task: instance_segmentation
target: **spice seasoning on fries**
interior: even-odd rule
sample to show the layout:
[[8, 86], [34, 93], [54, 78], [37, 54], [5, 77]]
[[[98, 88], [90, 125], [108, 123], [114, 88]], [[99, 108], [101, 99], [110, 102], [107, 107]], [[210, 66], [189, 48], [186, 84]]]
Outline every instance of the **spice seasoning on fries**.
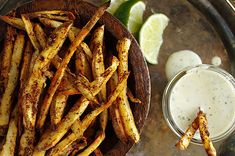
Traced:
[[199, 130], [202, 142], [206, 151], [208, 155], [209, 156], [216, 156], [216, 150], [213, 145], [211, 139], [209, 138], [208, 123], [207, 119], [206, 118], [206, 114], [201, 110], [203, 109], [199, 108], [199, 112], [198, 112], [197, 116], [189, 127], [179, 141], [175, 146], [179, 149], [182, 150], [186, 150], [189, 145], [190, 142], [197, 130]]
[[[92, 30], [109, 5], [109, 3], [104, 3], [94, 14], [85, 26], [81, 28], [73, 25], [73, 21], [77, 18], [72, 12], [59, 10], [33, 12], [20, 15], [20, 17], [0, 16], [0, 19], [8, 24], [3, 50], [3, 55], [1, 63], [1, 74], [3, 77], [0, 82], [1, 89], [0, 122], [1, 134], [7, 138], [0, 152], [1, 155], [33, 155], [37, 156], [52, 155], [88, 155], [93, 153], [97, 155], [101, 156], [103, 152], [100, 147], [106, 136], [106, 128], [110, 117], [116, 134], [123, 143], [130, 141], [138, 142], [139, 138], [139, 134], [136, 126], [128, 98], [134, 103], [142, 103], [139, 99], [135, 98], [127, 86], [127, 80], [130, 73], [128, 67], [128, 53], [131, 42], [128, 38], [121, 39], [118, 43], [117, 49], [118, 53], [118, 58], [112, 54], [104, 55], [105, 45], [105, 25], [98, 26], [93, 33]], [[19, 91], [17, 105], [13, 100], [13, 92]], [[92, 36], [88, 45], [84, 40], [89, 33]], [[77, 96], [77, 101], [71, 104], [70, 96]], [[90, 135], [86, 136], [87, 130], [91, 130], [90, 126], [95, 127]], [[107, 56], [110, 61], [107, 66], [105, 62]], [[66, 49], [66, 53], [62, 55], [61, 49]], [[110, 87], [110, 92], [105, 91]], [[119, 103], [124, 106], [118, 107]], [[19, 84], [19, 88], [15, 87]], [[69, 42], [66, 41], [68, 37]], [[47, 126], [49, 122], [49, 129]]]

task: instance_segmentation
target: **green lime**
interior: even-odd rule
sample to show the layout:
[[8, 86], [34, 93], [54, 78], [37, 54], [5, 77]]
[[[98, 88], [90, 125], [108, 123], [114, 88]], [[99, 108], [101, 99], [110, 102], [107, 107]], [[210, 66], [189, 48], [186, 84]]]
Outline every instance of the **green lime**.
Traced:
[[[114, 14], [119, 7], [123, 2], [128, 1], [126, 0], [111, 0], [111, 2], [109, 8], [107, 10], [109, 13]], [[104, 0], [104, 2], [108, 1], [109, 0]]]
[[127, 1], [123, 3], [122, 3], [115, 13], [114, 16], [116, 16], [127, 28], [130, 32], [136, 36], [140, 29], [142, 24], [143, 24], [143, 14], [146, 7], [144, 3], [142, 1], [136, 0], [129, 0], [131, 1]]
[[139, 36], [139, 41], [140, 47], [142, 51], [144, 56], [148, 62], [152, 64], [156, 64], [158, 63], [157, 59], [160, 48], [163, 42], [163, 38], [162, 37], [164, 30], [168, 24], [169, 20], [167, 16], [163, 14], [153, 14], [148, 18], [141, 28]]

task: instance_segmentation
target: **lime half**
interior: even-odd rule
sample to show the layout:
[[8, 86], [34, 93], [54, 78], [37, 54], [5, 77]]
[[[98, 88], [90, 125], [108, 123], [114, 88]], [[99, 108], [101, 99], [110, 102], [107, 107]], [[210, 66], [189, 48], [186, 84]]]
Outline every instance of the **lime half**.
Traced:
[[166, 27], [168, 24], [169, 20], [167, 16], [163, 14], [154, 14], [150, 16], [143, 25], [140, 31], [139, 37], [139, 41], [140, 47], [143, 53], [143, 54], [147, 61], [148, 62], [152, 64], [156, 64], [158, 63], [157, 59], [160, 48], [163, 42], [163, 37], [162, 39], [163, 32]]
[[114, 15], [125, 25], [130, 32], [136, 36], [140, 29], [143, 23], [143, 14], [146, 7], [144, 3], [142, 1], [136, 0], [129, 0], [131, 1], [127, 1], [123, 3], [122, 3], [115, 13]]

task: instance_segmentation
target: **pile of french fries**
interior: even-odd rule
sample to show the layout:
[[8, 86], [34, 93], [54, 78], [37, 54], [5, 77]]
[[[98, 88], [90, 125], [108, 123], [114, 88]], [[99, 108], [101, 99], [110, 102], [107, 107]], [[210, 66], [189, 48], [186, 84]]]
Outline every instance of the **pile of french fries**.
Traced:
[[199, 129], [200, 134], [202, 142], [204, 146], [206, 152], [208, 156], [216, 156], [216, 150], [213, 145], [211, 139], [209, 138], [208, 123], [206, 116], [206, 114], [201, 110], [203, 109], [199, 108], [199, 112], [198, 112], [197, 116], [181, 138], [176, 144], [175, 146], [179, 149], [182, 150], [186, 150], [190, 143], [190, 142], [198, 129]]
[[[131, 141], [135, 143], [139, 142], [140, 136], [136, 127], [129, 100], [133, 103], [142, 103], [139, 99], [135, 98], [127, 86], [127, 80], [129, 75], [128, 64], [128, 54], [131, 43], [130, 39], [124, 38], [118, 41], [116, 49], [118, 55], [116, 56], [105, 48], [105, 25], [99, 26], [97, 25], [94, 31], [92, 29], [108, 7], [110, 3], [106, 3], [98, 8], [86, 25], [81, 28], [74, 26], [73, 22], [77, 20], [77, 16], [71, 12], [59, 10], [49, 11], [44, 11], [22, 14], [18, 18], [13, 14], [9, 16], [0, 16], [0, 19], [8, 24], [3, 49], [1, 54], [0, 105], [0, 135], [4, 137], [3, 145], [0, 154], [2, 156], [11, 156], [15, 155], [26, 156], [32, 155], [37, 156], [52, 155], [50, 156], [65, 155], [71, 155], [87, 156], [91, 154], [102, 155], [100, 145], [105, 138], [107, 124], [110, 119], [115, 132], [118, 138], [124, 143]], [[90, 43], [84, 42], [85, 37]]]

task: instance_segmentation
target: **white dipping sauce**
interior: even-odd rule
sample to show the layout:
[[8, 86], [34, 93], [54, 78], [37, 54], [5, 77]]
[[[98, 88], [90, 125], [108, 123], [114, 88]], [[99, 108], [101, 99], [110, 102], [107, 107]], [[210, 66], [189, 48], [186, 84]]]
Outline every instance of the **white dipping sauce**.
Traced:
[[[185, 131], [195, 118], [199, 110], [199, 107], [201, 107], [207, 115], [210, 137], [214, 137], [219, 136], [228, 130], [234, 124], [235, 116], [235, 90], [232, 84], [229, 79], [214, 71], [208, 70], [201, 67], [190, 70], [182, 77], [178, 81], [173, 88], [170, 97], [170, 112], [175, 123], [183, 133]], [[193, 138], [201, 140], [198, 131]]]
[[215, 66], [220, 66], [222, 62], [220, 57], [218, 56], [214, 56], [211, 60], [211, 64]]
[[200, 58], [197, 54], [192, 51], [188, 50], [184, 50], [176, 52], [175, 52], [171, 55], [169, 57], [167, 61], [165, 69], [166, 75], [168, 80], [172, 79], [178, 72], [185, 68], [189, 66], [193, 66], [197, 65], [202, 64], [202, 62]]

